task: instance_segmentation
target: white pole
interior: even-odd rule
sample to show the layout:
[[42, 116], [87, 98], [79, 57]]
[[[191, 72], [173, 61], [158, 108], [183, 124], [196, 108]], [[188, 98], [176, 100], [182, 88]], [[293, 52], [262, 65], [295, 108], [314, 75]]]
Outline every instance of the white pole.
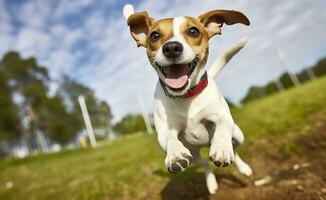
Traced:
[[279, 59], [281, 62], [282, 67], [284, 68], [287, 73], [288, 71], [288, 73], [290, 77], [290, 78], [294, 84], [296, 86], [300, 86], [301, 84], [296, 74], [290, 73], [287, 68], [286, 65], [287, 63], [285, 54], [281, 49], [277, 49], [277, 55]]
[[[314, 27], [313, 29], [309, 29], [310, 35], [312, 32], [312, 37], [314, 37], [318, 38], [319, 36], [319, 34], [324, 34], [318, 31], [315, 31], [319, 29], [315, 29], [321, 25], [317, 22], [319, 21], [311, 20], [310, 20], [309, 24], [313, 26]], [[313, 70], [313, 69], [309, 67], [305, 69], [307, 73], [309, 78], [311, 79], [309, 80], [313, 80], [316, 79], [316, 75]], [[307, 6], [308, 8], [311, 2], [310, 0], [306, 0], [305, 2], [304, 0], [304, 4], [305, 8]], [[309, 42], [308, 45], [310, 46], [312, 46], [315, 45]]]
[[307, 73], [310, 80], [316, 79], [316, 76], [313, 71], [310, 67], [306, 68], [305, 70]]
[[278, 78], [277, 80], [275, 80], [276, 85], [279, 91], [280, 92], [284, 90], [284, 87], [282, 83]]
[[146, 128], [148, 133], [149, 134], [153, 133], [153, 132], [149, 118], [145, 108], [142, 96], [138, 93], [137, 95], [138, 103], [141, 109], [143, 118], [145, 123]]
[[96, 146], [96, 140], [95, 138], [93, 129], [89, 115], [85, 101], [84, 96], [80, 95], [79, 94], [78, 99], [81, 109], [82, 113], [86, 128], [89, 138], [92, 148]]

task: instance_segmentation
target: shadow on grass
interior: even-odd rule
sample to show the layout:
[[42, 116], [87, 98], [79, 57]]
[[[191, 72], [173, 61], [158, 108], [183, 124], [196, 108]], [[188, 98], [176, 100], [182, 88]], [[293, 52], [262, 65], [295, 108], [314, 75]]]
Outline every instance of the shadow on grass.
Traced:
[[[187, 171], [180, 174], [171, 174], [165, 171], [159, 170], [155, 171], [154, 174], [155, 175], [163, 177], [169, 177], [170, 179], [169, 181], [160, 193], [162, 200], [210, 200], [210, 195], [207, 189], [206, 183], [205, 176], [204, 172], [197, 171], [197, 167], [190, 167]], [[219, 184], [221, 183], [227, 187], [232, 188], [240, 188], [245, 187], [248, 185], [236, 177], [232, 174], [228, 173], [229, 174], [220, 174], [216, 175], [217, 180]]]

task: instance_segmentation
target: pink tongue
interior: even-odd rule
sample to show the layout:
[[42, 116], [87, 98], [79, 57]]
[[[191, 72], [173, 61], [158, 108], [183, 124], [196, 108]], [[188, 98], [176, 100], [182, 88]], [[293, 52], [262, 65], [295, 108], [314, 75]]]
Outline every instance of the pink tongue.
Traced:
[[171, 66], [167, 67], [166, 71], [166, 75], [165, 82], [169, 87], [175, 88], [177, 89], [183, 87], [187, 82], [188, 78], [187, 71], [185, 66], [181, 66], [173, 65], [175, 66]]
[[179, 88], [183, 87], [186, 83], [188, 79], [188, 76], [186, 75], [184, 75], [178, 78], [172, 79], [174, 78], [165, 78], [165, 83], [169, 86], [173, 88]]

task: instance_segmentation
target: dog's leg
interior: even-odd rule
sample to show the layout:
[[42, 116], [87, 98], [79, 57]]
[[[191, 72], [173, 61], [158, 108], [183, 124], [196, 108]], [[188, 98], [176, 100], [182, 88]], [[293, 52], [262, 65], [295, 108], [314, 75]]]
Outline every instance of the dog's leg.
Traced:
[[[237, 152], [235, 154], [234, 163], [238, 169], [241, 173], [247, 176], [251, 176], [253, 172], [249, 165], [243, 161], [240, 157]], [[243, 133], [239, 127], [235, 124], [234, 127], [234, 132], [232, 140], [233, 146], [235, 152], [235, 150], [239, 145], [243, 143], [244, 139], [244, 137]]]
[[154, 119], [155, 125], [158, 135], [158, 139], [159, 143], [162, 148], [166, 153], [165, 164], [169, 172], [174, 173], [184, 171], [187, 166], [189, 166], [192, 160], [192, 156], [190, 152], [183, 144], [178, 138], [178, 135], [180, 131], [176, 128], [172, 128], [168, 126], [166, 114], [165, 115], [164, 109], [161, 104], [155, 101], [155, 106]]
[[243, 174], [247, 176], [251, 176], [253, 172], [249, 165], [242, 160], [238, 154], [239, 153], [235, 153], [235, 157], [234, 162], [239, 171]]
[[211, 141], [210, 151], [209, 152], [210, 158], [214, 163], [216, 166], [221, 167], [225, 167], [232, 163], [234, 160], [234, 153], [233, 149], [232, 140], [234, 125], [232, 118], [229, 116], [212, 115], [207, 118], [216, 125], [215, 131]]
[[180, 172], [185, 170], [191, 163], [192, 159], [192, 155], [188, 149], [183, 145], [181, 141], [178, 140], [177, 136], [177, 132], [166, 131], [164, 135], [166, 139], [166, 149], [165, 147], [166, 153], [165, 163], [169, 172], [174, 173]]
[[199, 150], [195, 150], [197, 151], [192, 152], [193, 158], [193, 162], [196, 164], [200, 165], [204, 168], [206, 179], [206, 183], [208, 190], [210, 194], [215, 194], [218, 188], [218, 184], [217, 183], [216, 178], [212, 170], [209, 165], [209, 164], [206, 160], [202, 159], [200, 154]]
[[244, 135], [240, 128], [235, 124], [234, 123], [234, 128], [233, 132], [232, 141], [234, 149], [236, 148], [244, 142]]

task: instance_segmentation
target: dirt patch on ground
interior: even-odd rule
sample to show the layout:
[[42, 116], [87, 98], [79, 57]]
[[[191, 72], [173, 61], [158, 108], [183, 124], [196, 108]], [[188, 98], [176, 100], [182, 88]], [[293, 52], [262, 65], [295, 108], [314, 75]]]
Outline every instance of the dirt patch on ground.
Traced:
[[[260, 169], [254, 164], [252, 164], [253, 169], [255, 169], [255, 176], [248, 178], [244, 177], [238, 173], [227, 174], [217, 175], [219, 185], [219, 189], [216, 195], [210, 196], [206, 188], [204, 177], [202, 174], [200, 178], [185, 182], [180, 182], [171, 180], [161, 192], [161, 197], [166, 200], [183, 199], [191, 200], [200, 199], [206, 200], [211, 199], [232, 199], [236, 200], [240, 199], [247, 200], [292, 200], [311, 200], [315, 199], [322, 200], [326, 200], [326, 177], [325, 170], [326, 165], [325, 161], [317, 162], [302, 158], [295, 157], [288, 160], [282, 161], [269, 160], [268, 162], [265, 162], [264, 169]], [[255, 181], [263, 179], [269, 180], [267, 183], [260, 186], [255, 186]], [[257, 169], [261, 172], [256, 172]]]
[[[302, 152], [298, 155], [287, 157], [276, 155], [266, 155], [259, 151], [256, 156], [251, 158], [249, 162], [254, 170], [254, 175], [248, 178], [243, 176], [236, 169], [233, 173], [225, 174], [216, 174], [219, 185], [219, 189], [216, 195], [209, 195], [206, 186], [203, 173], [194, 172], [199, 174], [189, 181], [181, 181], [172, 177], [169, 182], [162, 188], [142, 197], [141, 199], [155, 199], [160, 198], [164, 200], [195, 200], [199, 199], [206, 200], [221, 199], [244, 200], [326, 200], [326, 116], [313, 119], [310, 127], [315, 127], [305, 136], [295, 140], [302, 148]], [[268, 180], [266, 183], [259, 186], [255, 185], [256, 181], [261, 179]], [[293, 134], [289, 133], [289, 138], [294, 139]]]

